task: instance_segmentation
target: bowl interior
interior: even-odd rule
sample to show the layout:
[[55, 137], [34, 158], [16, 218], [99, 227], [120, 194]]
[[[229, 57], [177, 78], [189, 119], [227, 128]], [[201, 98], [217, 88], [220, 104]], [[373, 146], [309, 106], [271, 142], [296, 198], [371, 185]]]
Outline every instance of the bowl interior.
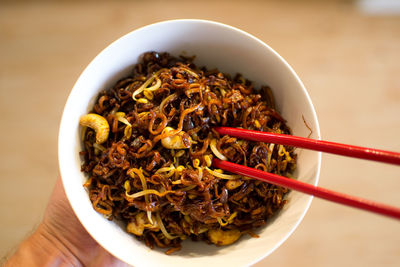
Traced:
[[[196, 20], [174, 20], [150, 25], [132, 32], [119, 39], [104, 50], [89, 64], [76, 83], [66, 103], [60, 127], [59, 140], [59, 159], [60, 169], [67, 196], [80, 221], [91, 235], [108, 251], [125, 262], [137, 266], [151, 266], [155, 265], [172, 266], [202, 266], [206, 264], [240, 266], [252, 264], [271, 253], [275, 249], [292, 233], [307, 211], [312, 198], [297, 192], [290, 192], [287, 197], [289, 201], [282, 211], [269, 224], [258, 231], [260, 238], [242, 237], [240, 241], [228, 247], [218, 247], [200, 242], [185, 241], [182, 250], [178, 253], [168, 256], [159, 250], [151, 250], [126, 232], [117, 223], [106, 220], [92, 208], [88, 195], [82, 185], [87, 178], [80, 171], [81, 162], [79, 155], [81, 148], [79, 133], [79, 117], [90, 110], [99, 91], [110, 87], [119, 79], [129, 73], [141, 54], [148, 51], [167, 51], [174, 55], [196, 55], [195, 63], [200, 66], [215, 67], [225, 73], [233, 74], [240, 72], [247, 78], [255, 82], [257, 86], [267, 84], [272, 88], [277, 104], [278, 110], [286, 120], [296, 136], [309, 136], [309, 131], [303, 121], [302, 116], [313, 130], [311, 138], [319, 139], [319, 126], [310, 98], [298, 77], [285, 61], [274, 51], [256, 38], [244, 32], [226, 25], [208, 21]], [[299, 180], [317, 185], [321, 158], [319, 153], [298, 149], [298, 168], [294, 176]]]

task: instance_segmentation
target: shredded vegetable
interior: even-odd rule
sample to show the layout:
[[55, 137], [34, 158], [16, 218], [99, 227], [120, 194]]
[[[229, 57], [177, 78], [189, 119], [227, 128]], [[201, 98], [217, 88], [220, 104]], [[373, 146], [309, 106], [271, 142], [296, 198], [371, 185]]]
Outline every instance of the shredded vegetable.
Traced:
[[213, 152], [215, 156], [221, 160], [227, 160], [227, 158], [220, 152], [219, 151], [216, 146], [216, 139], [212, 139], [210, 143], [210, 147], [212, 152]]
[[212, 170], [207, 167], [205, 167], [206, 170], [214, 176], [222, 179], [237, 179], [243, 177], [239, 175], [228, 174], [225, 174], [218, 172], [214, 170]]
[[[147, 190], [147, 183], [146, 178], [145, 178], [141, 169], [133, 168], [131, 168], [128, 172], [129, 175], [133, 178], [135, 178], [135, 174], [139, 177], [143, 188], [143, 192]], [[147, 210], [147, 212], [148, 220], [149, 220], [152, 225], [153, 223], [152, 217], [151, 215], [151, 211]], [[149, 205], [149, 199], [147, 194], [145, 194], [145, 201], [146, 205]]]
[[159, 212], [157, 212], [156, 215], [157, 224], [159, 225], [162, 232], [166, 238], [171, 239], [177, 238], [179, 236], [173, 236], [168, 233], [166, 229], [160, 216]]
[[154, 194], [161, 197], [165, 196], [167, 194], [175, 192], [173, 191], [165, 191], [161, 193], [153, 189], [148, 189], [132, 194], [130, 194], [126, 193], [126, 196], [130, 198], [136, 198], [150, 194]]

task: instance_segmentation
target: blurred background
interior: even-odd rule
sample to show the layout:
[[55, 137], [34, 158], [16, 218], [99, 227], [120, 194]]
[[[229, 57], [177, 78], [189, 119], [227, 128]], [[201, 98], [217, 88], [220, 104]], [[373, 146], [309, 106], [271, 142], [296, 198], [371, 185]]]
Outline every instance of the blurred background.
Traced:
[[[73, 85], [87, 64], [104, 48], [117, 38], [139, 27], [162, 20], [182, 18], [197, 18], [215, 20], [243, 29], [264, 41], [284, 57], [300, 76], [309, 92], [318, 114], [323, 139], [390, 150], [400, 151], [400, 1], [369, 0], [361, 1], [257, 1], [248, 0], [196, 1], [183, 0], [79, 1], [0, 1], [0, 114], [1, 118], [0, 161], [1, 184], [0, 189], [0, 256], [6, 256], [14, 250], [20, 241], [27, 237], [39, 223], [58, 175], [57, 150], [58, 127], [64, 104]], [[308, 213], [293, 235], [277, 251], [254, 266], [400, 266], [400, 223], [394, 220], [320, 200], [315, 198]], [[395, 205], [400, 207], [400, 167], [329, 155], [323, 155], [320, 179], [320, 186]]]

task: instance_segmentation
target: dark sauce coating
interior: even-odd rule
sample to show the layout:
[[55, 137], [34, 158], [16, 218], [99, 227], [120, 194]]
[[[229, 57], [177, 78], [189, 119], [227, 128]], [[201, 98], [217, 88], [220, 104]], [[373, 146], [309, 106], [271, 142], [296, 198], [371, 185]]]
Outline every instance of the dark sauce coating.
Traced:
[[[86, 184], [94, 209], [103, 214], [110, 220], [116, 219], [126, 222], [128, 231], [134, 234], [151, 248], [155, 246], [169, 248], [167, 254], [180, 249], [182, 239], [188, 238], [225, 245], [233, 242], [223, 240], [225, 235], [240, 235], [248, 233], [263, 225], [287, 202], [283, 199], [287, 189], [247, 178], [231, 176], [231, 180], [219, 178], [219, 171], [210, 166], [210, 161], [215, 155], [212, 150], [213, 146], [230, 161], [288, 177], [296, 168], [296, 156], [291, 147], [241, 140], [227, 136], [220, 136], [211, 128], [215, 126], [228, 126], [272, 132], [290, 134], [290, 130], [276, 109], [271, 91], [267, 86], [255, 91], [252, 82], [237, 74], [234, 79], [215, 70], [195, 67], [191, 58], [175, 58], [166, 53], [148, 52], [143, 55], [139, 63], [134, 66], [132, 74], [120, 80], [111, 88], [100, 93], [92, 112], [101, 115], [108, 121], [110, 132], [107, 141], [101, 145], [96, 144], [95, 133], [90, 127], [84, 134], [84, 148], [81, 153], [83, 160], [82, 170], [89, 178]], [[161, 140], [179, 136], [184, 149], [171, 149], [164, 146]], [[131, 195], [147, 190], [154, 192], [135, 197]], [[141, 91], [145, 82], [150, 81], [145, 90]], [[222, 233], [222, 241], [214, 236]], [[166, 131], [165, 127], [171, 127], [173, 132]]]

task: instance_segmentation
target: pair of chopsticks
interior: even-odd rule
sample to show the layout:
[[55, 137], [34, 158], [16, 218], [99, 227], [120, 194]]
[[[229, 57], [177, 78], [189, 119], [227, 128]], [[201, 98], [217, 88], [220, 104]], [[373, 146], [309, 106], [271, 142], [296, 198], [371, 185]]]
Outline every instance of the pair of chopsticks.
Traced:
[[[242, 129], [227, 127], [216, 127], [215, 130], [221, 135], [227, 135], [252, 141], [271, 143], [293, 146], [346, 156], [400, 165], [400, 153], [369, 148], [349, 145], [331, 142], [281, 134]], [[305, 183], [292, 179], [241, 165], [213, 158], [213, 165], [214, 167], [237, 174], [257, 179], [262, 181], [281, 186], [330, 201], [357, 208], [398, 219], [400, 219], [400, 210], [399, 208], [357, 197], [337, 192]]]

